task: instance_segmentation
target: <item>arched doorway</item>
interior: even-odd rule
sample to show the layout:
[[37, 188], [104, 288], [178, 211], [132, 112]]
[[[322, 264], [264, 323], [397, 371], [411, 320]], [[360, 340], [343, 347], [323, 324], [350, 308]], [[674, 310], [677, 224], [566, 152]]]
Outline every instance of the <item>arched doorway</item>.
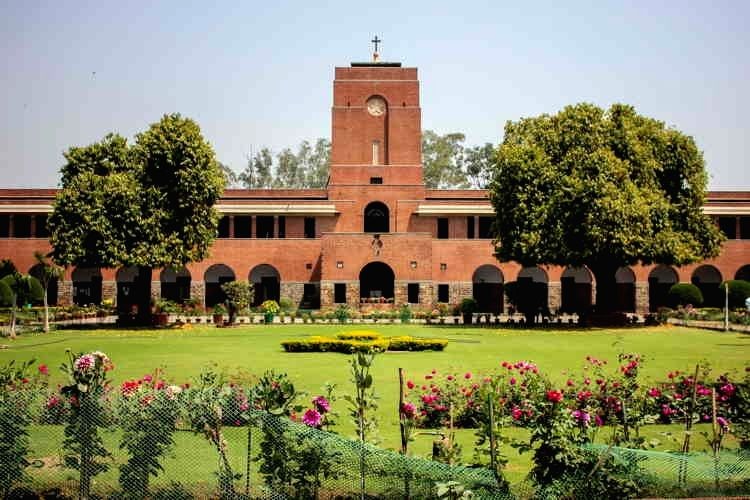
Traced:
[[722, 276], [719, 270], [715, 267], [711, 265], [701, 265], [693, 271], [690, 282], [700, 289], [704, 299], [703, 306], [708, 307], [722, 307], [724, 302], [720, 287], [722, 280]]
[[[52, 278], [49, 283], [47, 289], [47, 299], [48, 305], [54, 306], [57, 305], [58, 287], [58, 278]], [[44, 274], [44, 266], [41, 264], [36, 264], [29, 270], [29, 274], [38, 280], [42, 286], [44, 286], [43, 282]]]
[[620, 267], [615, 274], [616, 288], [616, 310], [624, 312], [635, 312], [635, 283], [636, 281], [634, 272], [628, 267]]
[[387, 264], [380, 262], [373, 262], [364, 266], [360, 272], [359, 276], [360, 286], [360, 298], [370, 299], [371, 298], [377, 298], [394, 299], [394, 284], [395, 276], [393, 271]]
[[649, 288], [649, 308], [651, 312], [656, 312], [659, 307], [668, 307], [668, 296], [669, 289], [678, 282], [678, 277], [677, 273], [673, 268], [663, 265], [659, 265], [651, 271], [648, 278]]
[[177, 269], [167, 268], [162, 270], [160, 276], [161, 294], [161, 298], [181, 303], [190, 298], [191, 276], [189, 271], [184, 267]]
[[477, 303], [479, 312], [487, 312], [495, 314], [500, 314], [503, 310], [503, 285], [504, 279], [501, 270], [492, 265], [482, 265], [475, 270], [472, 279], [473, 296]]
[[509, 299], [513, 302], [517, 310], [529, 316], [548, 310], [548, 277], [546, 272], [538, 266], [532, 267], [525, 267], [520, 271], [512, 293], [508, 290]]
[[572, 313], [582, 313], [586, 311], [590, 308], [592, 301], [592, 276], [588, 269], [584, 267], [567, 267], [561, 277], [561, 311]]
[[148, 307], [150, 300], [150, 276], [141, 276], [138, 266], [121, 267], [116, 273], [117, 293], [117, 308], [118, 314], [126, 314], [134, 312], [142, 307]]
[[73, 290], [73, 301], [75, 305], [101, 304], [102, 294], [102, 276], [99, 268], [83, 267], [75, 269], [72, 274]]
[[221, 287], [221, 285], [228, 282], [235, 281], [235, 273], [231, 268], [223, 264], [214, 264], [207, 269], [204, 275], [205, 287], [205, 303], [206, 307], [212, 307], [226, 300], [226, 296]]
[[742, 266], [740, 269], [739, 268], [735, 275], [735, 279], [738, 280], [750, 281], [750, 264]]
[[256, 306], [267, 300], [274, 300], [279, 303], [280, 297], [280, 276], [276, 268], [267, 264], [262, 264], [253, 268], [249, 275], [249, 281], [254, 285], [254, 296], [253, 305]]
[[384, 203], [375, 201], [370, 203], [365, 207], [364, 214], [364, 232], [375, 233], [389, 233], [389, 209]]

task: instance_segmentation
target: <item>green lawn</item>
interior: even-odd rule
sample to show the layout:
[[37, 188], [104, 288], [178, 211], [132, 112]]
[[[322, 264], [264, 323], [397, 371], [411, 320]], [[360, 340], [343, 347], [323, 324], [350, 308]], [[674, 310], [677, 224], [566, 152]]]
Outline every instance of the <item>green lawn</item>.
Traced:
[[[229, 372], [241, 371], [258, 374], [270, 368], [287, 373], [300, 390], [316, 396], [325, 382], [336, 382], [339, 396], [351, 391], [346, 355], [331, 353], [284, 353], [278, 343], [283, 339], [317, 335], [334, 335], [342, 330], [373, 329], [387, 336], [398, 335], [447, 338], [450, 343], [444, 352], [401, 353], [388, 352], [377, 357], [373, 370], [375, 391], [380, 395], [379, 421], [383, 447], [394, 448], [398, 447], [398, 367], [404, 368], [409, 378], [420, 379], [430, 370], [483, 373], [495, 370], [503, 360], [532, 360], [555, 380], [562, 382], [566, 377], [564, 370], [579, 370], [586, 355], [607, 359], [614, 364], [618, 352], [638, 352], [645, 356], [642, 373], [648, 380], [664, 380], [667, 372], [674, 369], [691, 370], [698, 361], [708, 361], [716, 373], [743, 369], [750, 359], [750, 335], [723, 333], [675, 327], [644, 328], [619, 330], [549, 331], [431, 327], [412, 325], [249, 325], [228, 329], [202, 326], [181, 330], [69, 330], [43, 335], [23, 336], [14, 341], [3, 339], [6, 349], [0, 350], [0, 362], [33, 358], [50, 366], [53, 382], [62, 382], [62, 374], [53, 368], [64, 362], [66, 348], [76, 351], [102, 350], [111, 357], [116, 367], [111, 376], [116, 383], [162, 368], [170, 380], [176, 383], [187, 381], [209, 363], [214, 362]], [[510, 478], [520, 478], [529, 467], [529, 455], [519, 457], [511, 449]], [[345, 403], [341, 400], [334, 404], [334, 410], [340, 414], [338, 431], [346, 436], [354, 433], [347, 419]], [[473, 452], [473, 431], [461, 430], [459, 434], [467, 461]], [[418, 437], [412, 448], [418, 454], [427, 455], [431, 447], [430, 436]], [[653, 425], [646, 433], [657, 437], [666, 427]], [[698, 446], [705, 447], [701, 439], [696, 439]], [[243, 438], [239, 434], [236, 438], [239, 446]]]

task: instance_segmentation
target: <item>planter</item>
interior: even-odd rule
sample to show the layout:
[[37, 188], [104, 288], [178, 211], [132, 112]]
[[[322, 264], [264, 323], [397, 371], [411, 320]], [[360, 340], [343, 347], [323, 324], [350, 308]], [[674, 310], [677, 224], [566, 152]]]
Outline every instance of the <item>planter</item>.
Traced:
[[169, 317], [167, 313], [158, 313], [154, 315], [154, 322], [155, 326], [167, 326]]

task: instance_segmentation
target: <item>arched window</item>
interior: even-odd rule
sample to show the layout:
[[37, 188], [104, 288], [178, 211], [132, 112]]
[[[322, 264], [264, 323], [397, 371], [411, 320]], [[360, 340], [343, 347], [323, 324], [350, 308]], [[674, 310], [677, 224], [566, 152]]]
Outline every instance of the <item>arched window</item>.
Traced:
[[365, 207], [364, 214], [364, 232], [375, 233], [385, 233], [389, 232], [389, 210], [387, 206], [381, 202], [372, 202]]
[[492, 265], [482, 265], [476, 269], [472, 277], [472, 286], [473, 298], [476, 300], [479, 312], [488, 312], [498, 314], [503, 311], [503, 286], [504, 278], [500, 269]]
[[254, 287], [254, 296], [253, 305], [256, 306], [267, 300], [274, 300], [279, 303], [280, 297], [280, 274], [276, 268], [267, 264], [262, 264], [254, 267], [250, 272], [248, 278]]
[[380, 262], [371, 262], [362, 268], [359, 275], [360, 285], [360, 297], [366, 299], [377, 299], [381, 298], [390, 299], [394, 299], [394, 282], [395, 276], [393, 271], [387, 264]]

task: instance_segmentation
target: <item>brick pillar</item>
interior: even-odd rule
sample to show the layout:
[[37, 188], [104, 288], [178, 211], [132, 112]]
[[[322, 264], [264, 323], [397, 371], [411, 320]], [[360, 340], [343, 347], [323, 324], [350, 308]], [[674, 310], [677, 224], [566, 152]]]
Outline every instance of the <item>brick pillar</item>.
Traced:
[[252, 238], [257, 237], [257, 224], [256, 215], [252, 215], [251, 218], [251, 228], [250, 237]]
[[14, 237], [14, 216], [15, 215], [11, 214], [9, 216], [9, 237], [12, 238]]
[[635, 282], [635, 312], [639, 314], [645, 314], [649, 313], [649, 285], [647, 281], [645, 282]]
[[151, 281], [151, 298], [154, 300], [159, 300], [161, 297], [161, 282], [159, 281]]
[[592, 282], [591, 293], [591, 305], [596, 305], [596, 284], [593, 280]]
[[190, 298], [196, 301], [196, 303], [205, 306], [205, 282], [201, 280], [191, 280], [190, 287]]
[[32, 214], [31, 216], [30, 214], [30, 234], [31, 238], [36, 237], [36, 216]]
[[557, 312], [561, 308], [562, 292], [561, 282], [549, 282], [548, 285], [548, 302], [547, 306], [549, 310]]
[[273, 229], [272, 238], [278, 238], [278, 234], [279, 224], [278, 216], [274, 215], [276, 216], [273, 216]]
[[233, 214], [228, 216], [229, 224], [229, 238], [234, 238], [235, 236], [234, 223], [234, 218]]
[[58, 280], [57, 300], [57, 304], [61, 306], [73, 304], [73, 281], [68, 281]]

